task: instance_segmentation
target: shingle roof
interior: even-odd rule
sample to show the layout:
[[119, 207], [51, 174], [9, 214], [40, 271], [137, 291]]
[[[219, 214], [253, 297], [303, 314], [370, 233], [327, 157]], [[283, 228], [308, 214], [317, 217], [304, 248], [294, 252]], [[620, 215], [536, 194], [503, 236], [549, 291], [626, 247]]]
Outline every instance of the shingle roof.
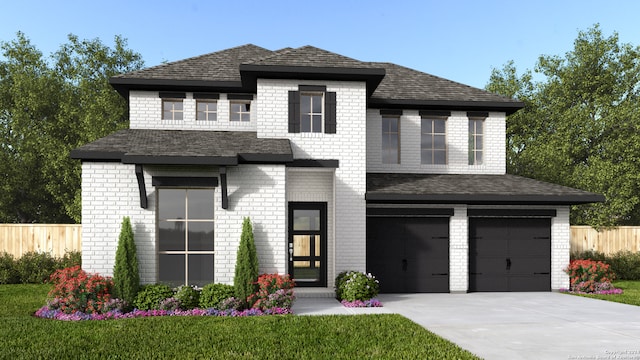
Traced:
[[234, 165], [240, 162], [268, 162], [283, 163], [292, 161], [293, 157], [290, 142], [286, 139], [270, 139], [258, 138], [256, 132], [173, 130], [124, 129], [76, 149], [71, 152], [71, 158], [87, 160], [119, 160], [125, 163], [150, 164], [190, 164], [213, 165]]
[[383, 201], [387, 202], [400, 201], [427, 201], [433, 203], [501, 204], [517, 203], [546, 204], [575, 204], [605, 201], [602, 195], [559, 185], [513, 175], [453, 174], [411, 174], [389, 173], [367, 173], [366, 199], [370, 201]]
[[369, 101], [370, 107], [425, 108], [494, 109], [510, 113], [524, 106], [521, 102], [462, 84], [398, 65], [390, 63], [362, 61], [311, 46], [305, 46], [297, 48], [285, 48], [274, 51], [250, 44], [228, 49], [115, 76], [110, 79], [111, 84], [124, 95], [130, 89], [153, 89], [158, 90], [174, 88], [189, 91], [220, 91], [255, 92], [255, 78], [259, 76], [282, 78], [296, 78], [323, 79], [323, 72], [327, 80], [348, 80], [367, 81], [369, 95], [373, 94]]

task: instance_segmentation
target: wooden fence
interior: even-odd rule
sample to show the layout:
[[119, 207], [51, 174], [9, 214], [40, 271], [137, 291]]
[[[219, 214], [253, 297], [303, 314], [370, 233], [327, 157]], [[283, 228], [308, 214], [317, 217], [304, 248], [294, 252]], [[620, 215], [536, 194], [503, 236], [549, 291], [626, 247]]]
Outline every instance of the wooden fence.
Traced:
[[67, 251], [81, 251], [81, 224], [0, 224], [0, 253], [3, 251], [13, 255], [16, 259], [20, 257], [25, 253], [32, 251], [39, 252], [46, 252], [55, 257], [62, 257]]
[[602, 229], [598, 231], [588, 226], [571, 226], [571, 252], [579, 252], [593, 250], [609, 254], [615, 253], [622, 250], [627, 250], [632, 252], [636, 252], [640, 251], [640, 227], [636, 226], [622, 226], [610, 229]]

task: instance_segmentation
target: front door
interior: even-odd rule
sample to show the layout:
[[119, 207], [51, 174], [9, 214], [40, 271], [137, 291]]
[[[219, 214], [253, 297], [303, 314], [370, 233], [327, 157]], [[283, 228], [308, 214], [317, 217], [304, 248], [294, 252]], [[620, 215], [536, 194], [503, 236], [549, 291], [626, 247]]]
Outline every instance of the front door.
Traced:
[[288, 259], [289, 274], [295, 281], [297, 286], [327, 286], [327, 267], [326, 263], [327, 235], [327, 203], [311, 203], [289, 202], [289, 226]]

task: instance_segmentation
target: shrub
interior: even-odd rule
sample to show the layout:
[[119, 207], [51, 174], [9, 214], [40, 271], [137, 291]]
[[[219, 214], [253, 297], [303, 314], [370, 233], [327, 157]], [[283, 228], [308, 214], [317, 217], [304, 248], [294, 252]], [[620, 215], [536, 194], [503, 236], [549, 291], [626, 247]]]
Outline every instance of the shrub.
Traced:
[[204, 286], [200, 294], [199, 306], [202, 308], [214, 308], [219, 309], [219, 306], [222, 301], [234, 296], [234, 286], [226, 284], [218, 284], [212, 283]]
[[640, 252], [621, 251], [608, 256], [606, 262], [608, 263], [618, 279], [627, 280], [640, 280]]
[[113, 287], [112, 279], [95, 274], [89, 274], [84, 271], [78, 266], [73, 267], [57, 270], [51, 277], [54, 287], [48, 294], [50, 309], [59, 309], [65, 313], [69, 314], [79, 311], [85, 313], [100, 313], [104, 312], [104, 305], [111, 300], [111, 291]]
[[570, 277], [571, 291], [584, 292], [595, 292], [598, 284], [608, 282], [610, 283], [615, 278], [615, 274], [611, 270], [608, 264], [600, 261], [588, 260], [573, 260], [565, 271]]
[[23, 254], [21, 258], [16, 261], [16, 268], [21, 283], [43, 283], [48, 280], [53, 273], [57, 270], [57, 261], [48, 253], [28, 252]]
[[339, 300], [346, 300], [350, 302], [358, 300], [364, 301], [375, 297], [379, 291], [379, 286], [378, 282], [373, 275], [355, 271], [351, 271], [346, 273], [340, 282], [340, 288], [339, 292], [341, 297]]
[[172, 311], [178, 310], [182, 308], [182, 306], [180, 300], [174, 297], [170, 297], [161, 301], [158, 307], [159, 310]]
[[263, 274], [258, 277], [257, 283], [258, 287], [258, 291], [250, 296], [248, 302], [254, 308], [264, 310], [274, 308], [285, 308], [290, 309], [295, 298], [293, 291], [295, 285], [293, 280], [288, 275], [270, 274]]
[[234, 297], [231, 297], [221, 301], [219, 305], [219, 310], [238, 310], [243, 306], [242, 302], [238, 299]]
[[13, 255], [3, 251], [0, 255], [0, 284], [14, 284], [19, 283], [19, 275], [16, 269], [15, 259], [14, 259]]
[[343, 287], [346, 280], [346, 275], [351, 271], [343, 271], [336, 276], [335, 283], [335, 289], [336, 297], [338, 300], [342, 300], [342, 294], [341, 290]]
[[169, 286], [162, 284], [154, 284], [150, 285], [146, 285], [142, 286], [135, 299], [133, 303], [134, 307], [141, 310], [158, 310], [160, 302], [168, 298], [173, 296], [173, 290]]
[[180, 307], [185, 310], [193, 309], [197, 307], [199, 303], [200, 292], [194, 288], [190, 286], [186, 285], [181, 285], [177, 290], [174, 296], [180, 303]]
[[73, 250], [74, 251], [69, 251], [64, 254], [63, 257], [58, 259], [57, 269], [62, 269], [77, 266], [82, 266], [81, 257], [82, 252]]
[[585, 250], [587, 251], [577, 252], [571, 253], [570, 256], [571, 260], [588, 260], [601, 261], [606, 262], [607, 258], [605, 254], [601, 252], [594, 250]]
[[251, 222], [249, 218], [244, 218], [240, 242], [237, 254], [234, 281], [234, 289], [235, 295], [242, 303], [244, 308], [248, 307], [248, 297], [256, 292], [256, 283], [258, 276], [258, 262]]
[[136, 297], [139, 287], [139, 278], [137, 258], [133, 232], [129, 217], [124, 217], [119, 237], [117, 250], [115, 258], [114, 275], [113, 279], [115, 286], [115, 292], [116, 296], [128, 302], [132, 302]]

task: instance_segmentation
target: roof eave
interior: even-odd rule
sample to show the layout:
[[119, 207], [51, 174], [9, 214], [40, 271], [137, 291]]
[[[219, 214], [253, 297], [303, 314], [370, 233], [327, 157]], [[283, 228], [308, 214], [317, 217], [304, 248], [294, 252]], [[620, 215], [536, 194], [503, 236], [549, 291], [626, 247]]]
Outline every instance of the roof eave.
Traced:
[[575, 205], [600, 202], [604, 202], [606, 198], [602, 195], [589, 193], [582, 195], [512, 195], [490, 194], [406, 194], [384, 193], [366, 193], [365, 199], [371, 202], [394, 203], [409, 203], [458, 204], [491, 205]]
[[504, 112], [509, 115], [523, 108], [525, 103], [517, 101], [506, 102], [496, 101], [469, 101], [447, 100], [424, 100], [402, 99], [390, 99], [370, 98], [367, 104], [369, 108], [407, 109], [428, 110], [456, 110], [473, 111], [477, 110], [492, 111], [497, 111]]
[[241, 81], [218, 81], [196, 80], [157, 79], [132, 78], [120, 77], [110, 77], [109, 82], [123, 97], [128, 98], [129, 90], [150, 90], [161, 91], [165, 90], [178, 91], [199, 91], [236, 92], [248, 92], [247, 89], [244, 89]]

